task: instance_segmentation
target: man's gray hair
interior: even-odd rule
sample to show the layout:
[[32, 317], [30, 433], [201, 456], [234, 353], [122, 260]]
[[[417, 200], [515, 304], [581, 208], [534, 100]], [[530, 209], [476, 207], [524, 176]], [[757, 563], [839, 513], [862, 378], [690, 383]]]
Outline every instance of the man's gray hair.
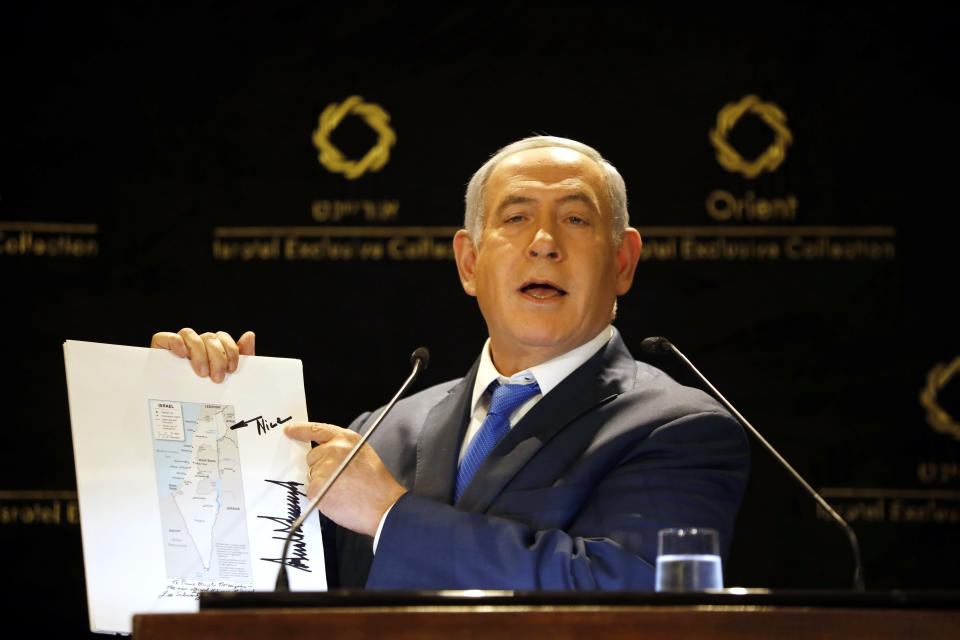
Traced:
[[613, 242], [618, 245], [624, 231], [629, 223], [629, 215], [627, 209], [626, 187], [623, 179], [615, 167], [602, 157], [600, 153], [588, 145], [569, 139], [551, 136], [533, 136], [519, 140], [500, 149], [474, 174], [468, 185], [465, 198], [465, 215], [464, 226], [470, 234], [475, 245], [479, 246], [485, 222], [485, 203], [487, 182], [494, 169], [504, 158], [515, 153], [530, 149], [549, 147], [560, 147], [574, 150], [593, 160], [599, 167], [603, 176], [611, 205]]

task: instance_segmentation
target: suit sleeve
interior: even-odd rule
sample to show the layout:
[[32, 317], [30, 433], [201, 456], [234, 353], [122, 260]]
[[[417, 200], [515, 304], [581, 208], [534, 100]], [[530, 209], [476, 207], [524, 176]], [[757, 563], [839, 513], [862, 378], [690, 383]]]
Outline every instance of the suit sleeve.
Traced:
[[717, 528], [723, 545], [727, 547], [746, 481], [749, 452], [742, 429], [730, 416], [712, 411], [682, 416], [656, 427], [631, 443], [625, 453], [612, 456], [600, 447], [583, 453], [612, 461], [597, 471], [595, 481], [504, 492], [486, 513], [470, 512], [408, 493], [396, 503], [386, 519], [366, 585], [370, 589], [510, 589], [514, 590], [619, 589], [653, 589], [658, 529], [686, 525]]

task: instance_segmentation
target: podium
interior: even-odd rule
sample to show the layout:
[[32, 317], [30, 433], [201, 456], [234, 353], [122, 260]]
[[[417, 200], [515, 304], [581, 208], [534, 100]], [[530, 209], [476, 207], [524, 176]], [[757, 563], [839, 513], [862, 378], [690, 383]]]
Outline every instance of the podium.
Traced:
[[516, 640], [595, 640], [641, 638], [646, 640], [799, 638], [890, 639], [914, 638], [954, 640], [960, 636], [960, 592], [772, 592], [764, 590], [733, 589], [715, 593], [673, 594], [647, 592], [592, 593], [544, 592], [335, 592], [311, 594], [203, 594], [200, 612], [193, 614], [150, 614], [134, 616], [133, 640], [191, 640], [277, 638], [296, 640], [321, 637], [342, 640], [384, 639], [397, 640], [469, 639]]

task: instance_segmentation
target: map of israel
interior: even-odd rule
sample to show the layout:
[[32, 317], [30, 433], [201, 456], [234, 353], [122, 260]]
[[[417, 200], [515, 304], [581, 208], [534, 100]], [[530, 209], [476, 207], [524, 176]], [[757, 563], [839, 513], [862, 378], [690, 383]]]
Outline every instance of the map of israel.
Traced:
[[153, 438], [167, 578], [223, 581], [240, 585], [252, 584], [250, 553], [238, 447], [236, 434], [229, 427], [236, 422], [233, 406], [150, 399], [149, 406]]

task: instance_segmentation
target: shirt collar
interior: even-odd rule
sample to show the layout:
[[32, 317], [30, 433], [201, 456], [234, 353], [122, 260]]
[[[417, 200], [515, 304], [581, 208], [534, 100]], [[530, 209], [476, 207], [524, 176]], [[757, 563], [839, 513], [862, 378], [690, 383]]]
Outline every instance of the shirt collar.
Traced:
[[589, 341], [559, 356], [541, 364], [535, 365], [508, 378], [501, 375], [494, 365], [490, 353], [490, 339], [488, 338], [483, 347], [473, 391], [471, 406], [471, 414], [476, 408], [478, 401], [493, 381], [498, 380], [502, 383], [529, 384], [536, 381], [540, 387], [541, 395], [545, 395], [604, 346], [611, 339], [613, 331], [611, 325], [607, 325], [599, 334]]

